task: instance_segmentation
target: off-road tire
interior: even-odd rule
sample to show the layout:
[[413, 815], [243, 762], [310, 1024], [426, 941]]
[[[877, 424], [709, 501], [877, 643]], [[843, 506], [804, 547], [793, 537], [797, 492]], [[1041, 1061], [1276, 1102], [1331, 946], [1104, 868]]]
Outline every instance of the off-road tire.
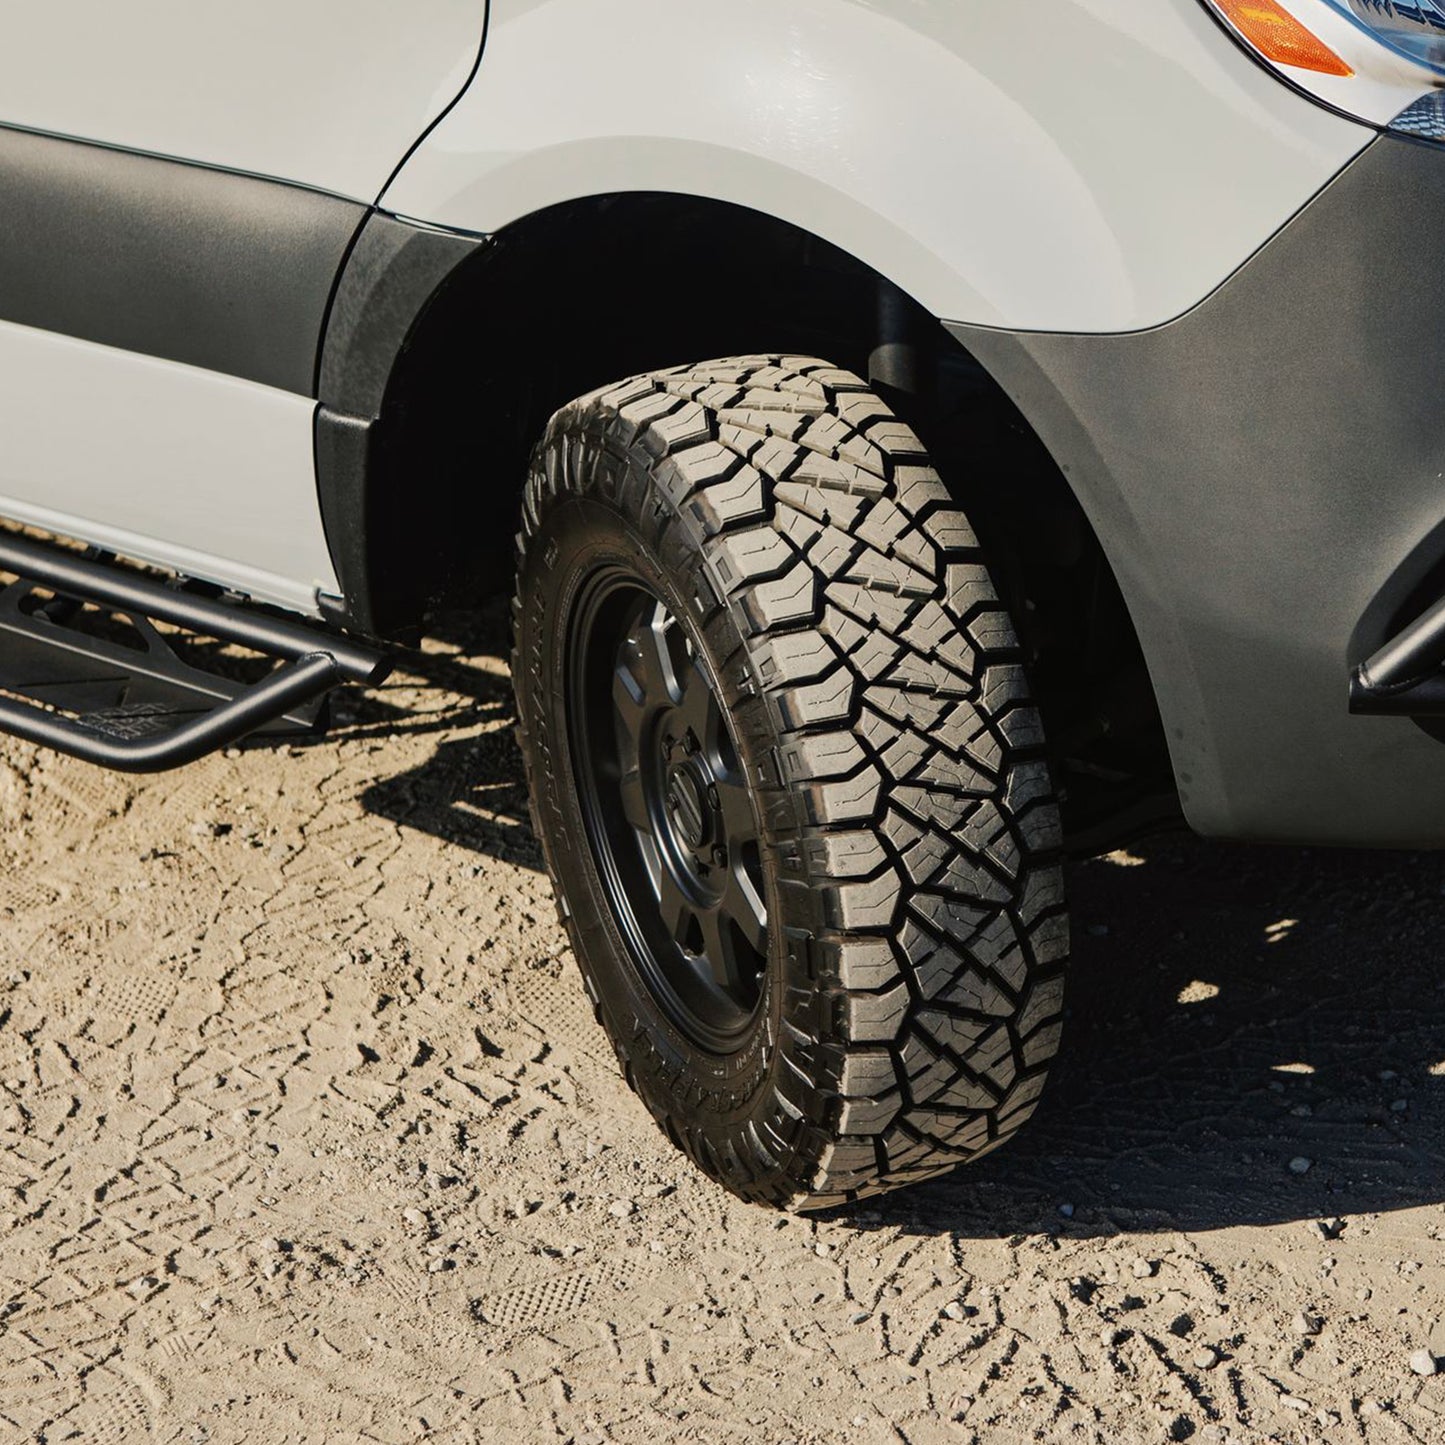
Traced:
[[[995, 1149], [1033, 1112], [1058, 1043], [1068, 931], [1059, 860], [1060, 826], [1040, 729], [1011, 619], [995, 591], [978, 541], [912, 432], [856, 376], [807, 357], [739, 357], [668, 370], [614, 384], [561, 408], [536, 448], [526, 486], [514, 613], [519, 732], [539, 835], [583, 979], [629, 1081], [667, 1133], [707, 1173], [745, 1199], [813, 1209], [927, 1178]], [[569, 615], [590, 571], [604, 564], [635, 568], [683, 622], [721, 699], [757, 806], [768, 900], [767, 969], [748, 1036], [727, 1054], [702, 1049], [648, 988], [612, 909], [589, 837], [567, 707]]]

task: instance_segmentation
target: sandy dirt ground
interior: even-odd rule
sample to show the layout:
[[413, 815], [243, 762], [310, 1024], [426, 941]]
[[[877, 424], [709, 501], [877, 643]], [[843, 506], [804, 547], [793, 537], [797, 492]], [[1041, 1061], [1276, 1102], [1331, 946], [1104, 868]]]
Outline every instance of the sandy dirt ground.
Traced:
[[952, 1179], [822, 1218], [789, 1218], [737, 1203], [681, 1162], [625, 1088], [584, 1003], [524, 816], [498, 609], [375, 694], [348, 699], [332, 737], [304, 748], [234, 750], [176, 774], [130, 781], [12, 743], [0, 755], [0, 1440], [62, 1442], [588, 1442], [1434, 1441], [1445, 1439], [1445, 1375], [1424, 1374], [1445, 1351], [1445, 862], [1436, 857], [1232, 849], [1177, 838], [1073, 869], [1077, 956], [1064, 1059], [1036, 1121], [1010, 1148]]

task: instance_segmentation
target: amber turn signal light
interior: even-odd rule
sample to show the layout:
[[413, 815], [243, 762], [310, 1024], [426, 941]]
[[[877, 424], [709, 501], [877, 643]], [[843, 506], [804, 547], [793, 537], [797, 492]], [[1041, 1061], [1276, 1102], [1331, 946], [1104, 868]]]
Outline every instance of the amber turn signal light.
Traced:
[[1213, 0], [1216, 7], [1249, 45], [1268, 61], [1338, 77], [1348, 77], [1354, 74], [1353, 69], [1275, 0]]

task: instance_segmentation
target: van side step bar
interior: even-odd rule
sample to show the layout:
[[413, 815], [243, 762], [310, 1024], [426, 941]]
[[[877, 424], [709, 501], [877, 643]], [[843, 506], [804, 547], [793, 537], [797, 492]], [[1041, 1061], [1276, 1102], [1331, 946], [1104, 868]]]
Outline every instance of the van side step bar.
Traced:
[[[391, 671], [392, 661], [382, 653], [315, 626], [267, 615], [190, 588], [158, 582], [94, 554], [73, 553], [0, 531], [0, 569], [18, 579], [0, 588], [0, 688], [63, 712], [0, 696], [0, 731], [117, 771], [150, 772], [181, 766], [253, 732], [324, 731], [323, 704], [330, 690], [345, 682], [376, 684]], [[194, 645], [199, 638], [234, 644], [283, 664], [250, 683], [199, 664], [214, 660]], [[193, 637], [159, 631], [155, 622], [182, 629]]]
[[1422, 717], [1445, 716], [1445, 605], [1444, 597], [1351, 672], [1349, 710], [1354, 714]]

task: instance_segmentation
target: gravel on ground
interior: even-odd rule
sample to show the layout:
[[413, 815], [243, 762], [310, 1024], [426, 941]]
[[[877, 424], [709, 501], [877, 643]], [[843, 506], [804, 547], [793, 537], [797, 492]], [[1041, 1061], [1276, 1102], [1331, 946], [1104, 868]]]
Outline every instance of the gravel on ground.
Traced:
[[0, 749], [0, 1441], [201, 1442], [895, 1442], [1440, 1441], [1445, 1432], [1445, 1052], [1445, 860], [1441, 856], [1237, 848], [1174, 836], [1074, 867], [1075, 963], [1063, 1059], [1037, 1118], [1012, 1146], [947, 1180], [819, 1217], [788, 1217], [738, 1203], [685, 1165], [623, 1086], [567, 954], [529, 828], [512, 734], [502, 609], [432, 641], [383, 689], [342, 699], [335, 731], [316, 744], [241, 747], [174, 774], [129, 780], [13, 742]]

